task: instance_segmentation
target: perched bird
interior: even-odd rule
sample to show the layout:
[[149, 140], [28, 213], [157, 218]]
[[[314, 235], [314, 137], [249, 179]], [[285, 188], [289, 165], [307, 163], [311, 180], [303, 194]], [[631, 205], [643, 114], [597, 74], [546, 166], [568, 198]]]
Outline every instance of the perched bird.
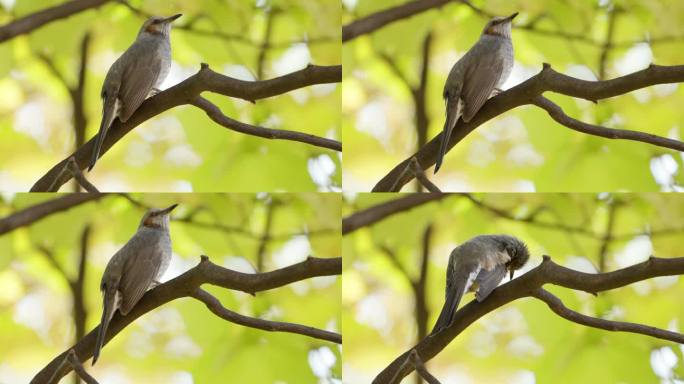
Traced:
[[135, 234], [110, 260], [106, 267], [101, 281], [100, 288], [103, 294], [103, 311], [92, 362], [93, 366], [98, 359], [100, 350], [103, 345], [108, 325], [117, 309], [126, 316], [141, 298], [148, 288], [157, 283], [168, 267], [172, 256], [171, 240], [169, 233], [169, 214], [178, 204], [162, 209], [151, 208], [144, 215]]
[[525, 244], [520, 240], [514, 237], [506, 235], [482, 235], [473, 238], [456, 247], [450, 254], [446, 276], [446, 297], [444, 306], [431, 333], [435, 333], [448, 326], [453, 322], [455, 313], [462, 296], [467, 292], [475, 292], [476, 301], [481, 302], [497, 287], [508, 271], [512, 280], [515, 269], [519, 269], [529, 260], [529, 253]]
[[178, 14], [167, 18], [152, 17], [145, 21], [139, 32], [135, 41], [111, 66], [106, 76], [101, 92], [103, 104], [102, 120], [92, 153], [88, 171], [92, 169], [99, 158], [101, 147], [108, 130], [116, 117], [122, 122], [126, 122], [148, 96], [152, 92], [157, 90], [168, 74], [171, 63], [170, 31], [172, 22], [182, 15]]
[[440, 148], [437, 158], [434, 173], [438, 171], [441, 166], [452, 131], [460, 116], [464, 122], [469, 122], [487, 100], [507, 79], [511, 72], [514, 62], [514, 55], [511, 37], [511, 22], [519, 13], [515, 13], [507, 17], [496, 17], [488, 22], [476, 44], [459, 60], [455, 63], [450, 72], [444, 87], [443, 94], [446, 106], [446, 116]]

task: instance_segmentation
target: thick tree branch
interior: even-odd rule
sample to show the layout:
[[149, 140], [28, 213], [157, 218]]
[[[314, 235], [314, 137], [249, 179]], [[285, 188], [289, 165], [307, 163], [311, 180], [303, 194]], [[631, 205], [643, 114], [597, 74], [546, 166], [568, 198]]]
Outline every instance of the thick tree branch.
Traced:
[[106, 195], [94, 194], [69, 194], [31, 206], [22, 210], [0, 219], [0, 235], [30, 224], [54, 213], [60, 212], [90, 201], [99, 199]]
[[[671, 259], [651, 258], [644, 262], [622, 269], [606, 273], [589, 274], [569, 269], [556, 264], [546, 255], [544, 261], [538, 266], [527, 273], [497, 288], [482, 303], [473, 300], [459, 309], [452, 324], [443, 330], [420, 341], [414, 348], [424, 362], [428, 361], [441, 351], [464, 330], [484, 315], [517, 299], [534, 295], [545, 284], [552, 284], [591, 293], [595, 293], [622, 287], [640, 281], [660, 276], [684, 275], [684, 257]], [[404, 363], [409, 356], [410, 350], [398, 357], [377, 376], [372, 383], [394, 383], [407, 375], [414, 369]], [[660, 331], [658, 335], [667, 340], [682, 342], [683, 335]]]
[[590, 327], [615, 332], [623, 332], [636, 333], [682, 344], [684, 344], [684, 334], [683, 334], [641, 324], [608, 320], [585, 315], [572, 310], [566, 307], [559, 298], [542, 288], [539, 288], [531, 293], [532, 296], [546, 303], [552, 311], [561, 317], [573, 322]]
[[31, 32], [33, 30], [53, 21], [65, 18], [88, 9], [98, 7], [112, 0], [72, 0], [50, 8], [31, 14], [0, 27], [0, 43], [19, 35]]
[[[536, 98], [545, 92], [550, 91], [574, 97], [595, 101], [620, 95], [649, 86], [660, 84], [684, 82], [684, 65], [674, 66], [662, 66], [652, 65], [645, 69], [622, 77], [603, 81], [585, 81], [561, 74], [552, 69], [549, 64], [544, 64], [542, 71], [524, 82], [488, 100], [469, 123], [459, 120], [449, 140], [448, 149], [452, 148], [471, 132], [487, 121], [507, 111], [522, 105], [533, 104]], [[413, 179], [413, 175], [403, 172], [414, 155], [424, 170], [434, 165], [442, 136], [441, 132], [418, 151], [396, 166], [376, 184], [372, 191], [377, 192], [389, 191], [393, 185], [403, 186]], [[684, 144], [673, 140], [638, 132], [620, 130], [616, 132], [607, 128], [591, 126], [582, 126], [580, 130], [585, 130], [599, 136], [615, 138], [616, 133], [619, 138], [641, 141], [682, 151]]]
[[206, 99], [199, 96], [191, 101], [191, 104], [201, 109], [216, 123], [226, 128], [237, 132], [269, 139], [275, 139], [296, 141], [316, 146], [330, 149], [338, 151], [342, 151], [342, 143], [338, 141], [300, 132], [294, 131], [274, 129], [250, 125], [230, 118], [224, 115], [218, 107]]
[[[377, 12], [354, 21], [342, 27], [342, 39], [343, 43], [351, 40], [361, 35], [371, 33], [376, 30], [381, 28], [388, 24], [402, 19], [407, 18], [431, 9], [440, 7], [448, 3], [456, 1], [457, 0], [414, 0], [398, 6]], [[462, 4], [468, 1], [460, 0]]]
[[[251, 274], [238, 272], [224, 268], [210, 262], [206, 256], [202, 256], [202, 260], [198, 265], [177, 277], [154, 288], [146, 293], [128, 315], [122, 317], [118, 311], [108, 327], [105, 343], [142, 315], [168, 302], [183, 297], [191, 297], [194, 291], [203, 284], [210, 284], [253, 294], [257, 292], [277, 288], [298, 281], [319, 276], [340, 275], [342, 267], [341, 258], [316, 258], [310, 257], [305, 261], [280, 269], [263, 273]], [[60, 367], [60, 363], [68, 352], [67, 350], [55, 358], [32, 379], [31, 384], [45, 383], [55, 372], [58, 379], [69, 373], [71, 367]], [[92, 356], [98, 328], [95, 328], [71, 348], [75, 351], [82, 363]]]
[[286, 332], [298, 334], [310, 337], [316, 339], [324, 340], [340, 344], [342, 343], [342, 336], [337, 333], [298, 324], [265, 320], [242, 315], [227, 309], [222, 305], [218, 299], [200, 288], [198, 288], [190, 295], [194, 298], [204, 303], [210, 311], [219, 317], [227, 321], [240, 325], [272, 332]]
[[345, 235], [365, 226], [369, 226], [393, 214], [405, 211], [426, 203], [444, 198], [450, 195], [434, 193], [435, 194], [412, 194], [382, 203], [352, 214], [344, 218], [342, 222], [342, 234]]
[[[207, 91], [251, 101], [270, 97], [315, 84], [334, 83], [341, 81], [341, 66], [320, 66], [310, 65], [303, 69], [277, 78], [260, 81], [244, 81], [232, 78], [213, 71], [204, 63], [199, 72], [180, 83], [144, 101], [126, 123], [122, 123], [117, 119], [110, 128], [102, 146], [102, 154], [106, 153], [112, 145], [120, 140], [128, 133], [143, 122], [167, 110], [180, 105], [191, 104], [202, 92]], [[44, 191], [53, 184], [60, 186], [69, 181], [71, 175], [59, 175], [69, 157], [74, 156], [80, 169], [86, 169], [93, 149], [95, 138], [93, 138], [75, 152], [54, 166], [30, 188], [32, 192]]]

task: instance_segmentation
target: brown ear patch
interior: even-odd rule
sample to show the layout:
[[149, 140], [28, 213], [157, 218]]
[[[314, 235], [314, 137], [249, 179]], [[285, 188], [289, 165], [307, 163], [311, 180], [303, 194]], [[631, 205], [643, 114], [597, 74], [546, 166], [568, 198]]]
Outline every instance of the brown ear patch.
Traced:
[[152, 216], [149, 217], [144, 220], [143, 225], [144, 226], [150, 228], [161, 228], [161, 225], [160, 225], [153, 220]]
[[145, 28], [146, 32], [150, 33], [151, 34], [161, 34], [161, 32], [156, 24], [151, 23]]

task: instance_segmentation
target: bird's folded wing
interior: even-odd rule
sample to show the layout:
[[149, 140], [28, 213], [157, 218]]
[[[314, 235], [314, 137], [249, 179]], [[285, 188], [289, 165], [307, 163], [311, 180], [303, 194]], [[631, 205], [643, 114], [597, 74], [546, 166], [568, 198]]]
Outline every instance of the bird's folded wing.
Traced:
[[122, 107], [120, 115], [120, 119], [125, 122], [138, 108], [147, 97], [156, 83], [161, 71], [161, 60], [149, 52], [139, 52], [141, 53], [129, 55], [133, 58], [130, 64], [125, 69], [122, 84], [119, 93], [119, 98], [122, 103]]
[[124, 246], [129, 248], [125, 252], [131, 252], [126, 262], [120, 283], [119, 289], [122, 295], [122, 299], [120, 310], [125, 316], [136, 304], [151, 285], [159, 270], [162, 250], [156, 246], [156, 243], [139, 236], [135, 236]]
[[493, 269], [488, 271], [483, 269], [479, 274], [476, 280], [478, 284], [478, 289], [475, 294], [476, 299], [481, 302], [496, 288], [504, 277], [506, 273], [506, 268], [505, 264], [499, 264]]
[[462, 119], [466, 122], [470, 121], [483, 105], [492, 93], [502, 74], [504, 65], [503, 60], [497, 60], [486, 59], [477, 63], [475, 67], [466, 74], [466, 78], [461, 96], [464, 101], [464, 108], [462, 112]]

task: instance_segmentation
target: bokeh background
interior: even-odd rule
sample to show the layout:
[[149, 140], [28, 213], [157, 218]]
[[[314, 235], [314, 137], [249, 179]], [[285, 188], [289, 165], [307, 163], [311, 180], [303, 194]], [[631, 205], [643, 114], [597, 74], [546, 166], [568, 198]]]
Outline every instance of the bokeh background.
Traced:
[[[87, 122], [85, 141], [94, 136], [99, 128], [101, 113], [100, 89], [108, 68], [134, 40], [147, 14], [164, 15], [184, 13], [175, 23], [171, 35], [173, 62], [170, 73], [161, 89], [175, 85], [198, 71], [202, 62], [207, 62], [214, 71], [243, 80], [268, 79], [303, 69], [307, 64], [337, 65], [341, 62], [340, 39], [340, 5], [336, 0], [309, 1], [301, 0], [220, 1], [208, 0], [131, 0], [109, 2], [104, 5], [49, 24], [0, 44], [0, 183], [3, 191], [27, 191], [39, 177], [74, 150], [77, 140], [74, 130], [72, 100], [65, 84], [73, 88], [77, 84], [82, 41], [87, 32], [91, 35], [86, 64], [83, 107]], [[190, 106], [180, 106], [164, 112], [137, 127], [103, 156], [88, 177], [101, 191], [161, 192], [165, 191], [236, 192], [335, 190], [341, 186], [340, 154], [335, 151], [289, 141], [263, 139], [227, 130], [210, 120], [201, 109]], [[245, 123], [272, 128], [293, 130], [340, 140], [340, 112], [341, 94], [339, 83], [307, 87], [253, 103], [207, 92], [203, 94], [228, 116]], [[64, 1], [60, 0], [1, 0], [0, 5], [0, 25]], [[62, 191], [72, 190], [73, 186], [64, 186]]]
[[[651, 193], [647, 194], [498, 194], [453, 195], [389, 217], [371, 226], [359, 229], [343, 237], [343, 303], [344, 355], [343, 379], [347, 383], [368, 383], [395, 358], [416, 344], [418, 335], [431, 331], [444, 302], [445, 273], [450, 252], [459, 244], [479, 234], [504, 233], [516, 236], [527, 243], [531, 255], [530, 262], [515, 275], [520, 275], [540, 264], [543, 254], [549, 255], [554, 262], [572, 269], [592, 273], [620, 269], [646, 260], [650, 257], [681, 257], [684, 228], [684, 195]], [[443, 383], [508, 383], [519, 384], [552, 383], [677, 383], [684, 374], [684, 351], [679, 344], [641, 335], [592, 329], [560, 318], [538, 299], [524, 298], [497, 309], [478, 320], [457, 337], [440, 353], [426, 364], [429, 371]], [[677, 275], [646, 280], [596, 296], [551, 285], [544, 287], [561, 299], [567, 307], [585, 314], [612, 320], [635, 322], [682, 332], [684, 317], [684, 281]], [[343, 208], [344, 216], [401, 196], [392, 194], [346, 195]], [[469, 294], [461, 300], [462, 306], [475, 298]], [[427, 262], [426, 274], [421, 275], [421, 262]], [[405, 378], [404, 383], [414, 383], [413, 378]]]
[[[0, 383], [26, 383], [51, 360], [74, 343], [78, 321], [73, 316], [75, 297], [68, 282], [77, 280], [81, 252], [85, 252], [84, 286], [81, 298], [85, 308], [84, 329], [89, 332], [100, 323], [102, 303], [99, 285], [104, 268], [111, 257], [133, 235], [147, 206], [164, 207], [178, 202], [170, 226], [174, 254], [170, 267], [161, 280], [166, 281], [197, 265], [203, 253], [218, 265], [243, 272], [270, 271], [303, 261], [307, 257], [341, 257], [340, 220], [340, 195], [311, 193], [294, 195], [286, 194], [159, 194], [109, 195], [48, 216], [25, 227], [0, 235]], [[290, 333], [262, 331], [230, 323], [214, 315], [200, 302], [191, 298], [182, 298], [166, 304], [144, 315], [126, 328], [104, 347], [98, 363], [92, 368], [88, 360], [83, 366], [102, 383], [164, 383], [179, 384], [225, 382], [248, 383], [332, 383], [341, 376], [341, 345]], [[244, 315], [307, 325], [340, 333], [341, 277], [332, 276], [308, 279], [252, 296], [245, 293], [204, 285], [227, 308]], [[18, 211], [55, 198], [60, 195], [17, 194], [0, 197], [0, 218]], [[89, 228], [85, 248], [81, 245], [85, 228]]]
[[[443, 85], [452, 66], [477, 40], [490, 15], [508, 15], [519, 11], [512, 34], [515, 53], [515, 68], [502, 89], [507, 89], [538, 73], [546, 61], [559, 72], [585, 80], [610, 79], [646, 68], [649, 64], [678, 65], [684, 62], [684, 3], [680, 1], [654, 0], [547, 1], [543, 0], [475, 0], [468, 2], [454, 1], [412, 17], [391, 23], [374, 32], [343, 43], [343, 133], [345, 145], [344, 184], [346, 190], [367, 192], [397, 164], [415, 152], [423, 141], [432, 139], [442, 130], [444, 121]], [[541, 108], [524, 106], [507, 112], [477, 128], [446, 155], [444, 165], [436, 177], [431, 168], [425, 172], [444, 191], [504, 192], [517, 191], [583, 191], [596, 192], [621, 190], [640, 191], [683, 190], [682, 153], [641, 143], [605, 139], [576, 132], [556, 123]], [[684, 92], [679, 84], [650, 87], [595, 103], [551, 93], [544, 95], [561, 106], [568, 115], [586, 122], [614, 128], [636, 130], [681, 140], [684, 126]], [[402, 4], [405, 0], [343, 0], [343, 26], [363, 16]], [[431, 35], [425, 90], [426, 132], [417, 132], [415, 120], [417, 108], [411, 90], [419, 89], [424, 45], [427, 35]], [[405, 187], [404, 191], [414, 190], [416, 185]]]

